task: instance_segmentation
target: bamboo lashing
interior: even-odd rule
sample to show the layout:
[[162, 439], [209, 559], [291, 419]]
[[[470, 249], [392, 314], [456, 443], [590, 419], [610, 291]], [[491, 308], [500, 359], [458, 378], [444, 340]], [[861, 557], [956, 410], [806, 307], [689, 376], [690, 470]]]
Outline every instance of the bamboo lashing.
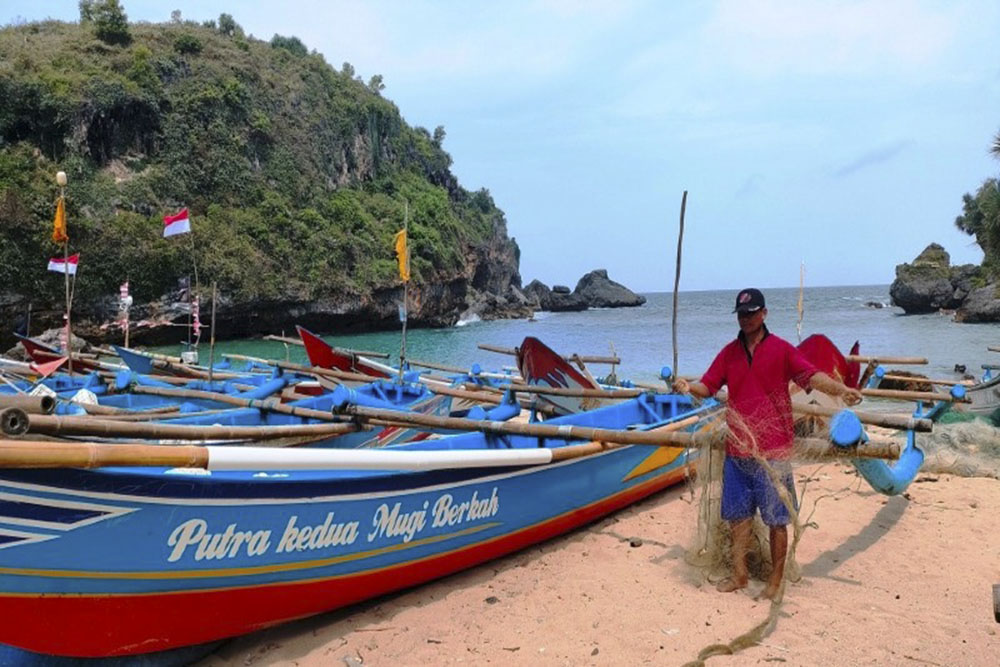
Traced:
[[[587, 363], [591, 363], [612, 364], [616, 365], [621, 363], [621, 359], [616, 357], [600, 356], [570, 355], [568, 356], [563, 355], [562, 359], [566, 361], [573, 361], [578, 360]], [[515, 357], [517, 353], [516, 349], [480, 343], [477, 347], [483, 350]]]
[[335, 423], [267, 426], [235, 426], [129, 422], [88, 418], [45, 415], [32, 415], [29, 419], [28, 433], [55, 436], [76, 436], [183, 440], [255, 440], [310, 436], [332, 436], [361, 430], [357, 423]]
[[846, 361], [851, 362], [882, 364], [919, 365], [925, 365], [929, 363], [927, 359], [922, 357], [904, 357], [856, 355], [846, 355]]

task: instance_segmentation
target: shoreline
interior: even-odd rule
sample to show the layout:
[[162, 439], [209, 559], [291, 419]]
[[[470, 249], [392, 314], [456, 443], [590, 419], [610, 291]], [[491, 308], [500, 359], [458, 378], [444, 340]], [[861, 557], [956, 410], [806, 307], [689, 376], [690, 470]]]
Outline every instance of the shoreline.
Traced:
[[[746, 592], [721, 594], [683, 556], [695, 537], [697, 507], [687, 486], [681, 484], [573, 532], [488, 563], [412, 589], [234, 639], [197, 664], [202, 667], [235, 667], [239, 665], [421, 665], [465, 663], [531, 665], [682, 664], [695, 659], [704, 646], [730, 641], [766, 618], [771, 605], [752, 599], [764, 583], [752, 580]], [[991, 590], [1000, 580], [1000, 538], [991, 509], [1000, 506], [1000, 484], [992, 479], [921, 473], [903, 496], [883, 497], [868, 489], [848, 465], [799, 465], [795, 471], [804, 520], [810, 516], [816, 527], [806, 529], [796, 555], [803, 575], [800, 581], [788, 584], [776, 626], [762, 642], [733, 656], [712, 657], [708, 665], [778, 664], [993, 665], [1000, 663], [1000, 625], [993, 620]]]

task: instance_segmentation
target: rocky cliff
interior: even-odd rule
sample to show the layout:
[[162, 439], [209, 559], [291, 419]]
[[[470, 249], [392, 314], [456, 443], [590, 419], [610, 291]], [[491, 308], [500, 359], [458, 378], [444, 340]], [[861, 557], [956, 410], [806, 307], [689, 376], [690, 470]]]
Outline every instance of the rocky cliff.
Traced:
[[[48, 258], [62, 251], [50, 239], [58, 170], [70, 176], [66, 196], [71, 253], [81, 253], [73, 306], [74, 330], [95, 341], [119, 341], [117, 296], [119, 284], [128, 279], [134, 299], [132, 342], [171, 342], [187, 337], [174, 325], [187, 323], [187, 292], [180, 282], [198, 275], [202, 322], [209, 322], [212, 283], [218, 284], [217, 335], [223, 337], [290, 331], [297, 322], [321, 331], [394, 328], [403, 291], [393, 250], [393, 235], [408, 221], [411, 254], [410, 325], [447, 326], [464, 317], [529, 316], [532, 307], [520, 292], [519, 250], [488, 190], [466, 191], [450, 170], [451, 158], [443, 148], [446, 131], [407, 126], [398, 108], [384, 96], [381, 75], [365, 83], [348, 62], [336, 70], [294, 37], [275, 36], [269, 43], [244, 34], [231, 17], [219, 21], [128, 24], [125, 38], [107, 44], [89, 23], [44, 22], [0, 28], [0, 62], [17, 64], [0, 70], [0, 318], [0, 343], [30, 318], [32, 332], [61, 324], [64, 290], [61, 277], [44, 271]], [[164, 240], [161, 217], [189, 208], [193, 234]]]
[[969, 264], [951, 267], [949, 254], [938, 244], [932, 243], [919, 254], [912, 263], [897, 265], [896, 277], [889, 290], [893, 304], [902, 308], [908, 314], [913, 314], [955, 310], [955, 321], [972, 322], [1000, 322], [1000, 285], [988, 281], [986, 272], [981, 267]]

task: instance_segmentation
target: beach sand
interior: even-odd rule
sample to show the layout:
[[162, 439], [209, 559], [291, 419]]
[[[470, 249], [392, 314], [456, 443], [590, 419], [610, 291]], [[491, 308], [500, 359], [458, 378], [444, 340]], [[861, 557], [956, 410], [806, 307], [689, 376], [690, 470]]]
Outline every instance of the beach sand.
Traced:
[[[696, 658], [702, 647], [734, 638], [768, 617], [769, 604], [752, 598], [764, 584], [752, 580], [747, 592], [720, 594], [683, 556], [695, 539], [697, 504], [691, 501], [691, 489], [681, 485], [567, 535], [433, 583], [342, 610], [266, 630], [233, 641], [199, 664], [205, 667], [264, 665], [425, 665], [458, 664], [539, 665], [681, 665]], [[810, 477], [802, 502], [803, 518], [816, 508], [796, 554], [803, 573], [800, 581], [788, 584], [776, 627], [761, 643], [738, 654], [711, 658], [707, 665], [1000, 665], [1000, 624], [993, 619], [992, 585], [1000, 582], [1000, 481], [922, 473], [904, 496], [889, 498], [873, 493], [848, 465], [801, 465], [796, 469], [797, 487]]]

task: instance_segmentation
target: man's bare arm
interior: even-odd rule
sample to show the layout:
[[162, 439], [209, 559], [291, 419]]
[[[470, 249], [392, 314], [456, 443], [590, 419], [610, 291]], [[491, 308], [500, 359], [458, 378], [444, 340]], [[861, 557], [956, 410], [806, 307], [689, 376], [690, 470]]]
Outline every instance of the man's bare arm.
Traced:
[[712, 395], [707, 386], [700, 381], [690, 382], [682, 378], [677, 378], [672, 385], [674, 392], [682, 394], [688, 394], [702, 399], [710, 397]]
[[837, 397], [841, 397], [847, 405], [855, 405], [861, 402], [862, 398], [862, 394], [856, 389], [847, 386], [822, 372], [816, 372], [810, 379], [809, 383], [810, 387], [831, 396]]

